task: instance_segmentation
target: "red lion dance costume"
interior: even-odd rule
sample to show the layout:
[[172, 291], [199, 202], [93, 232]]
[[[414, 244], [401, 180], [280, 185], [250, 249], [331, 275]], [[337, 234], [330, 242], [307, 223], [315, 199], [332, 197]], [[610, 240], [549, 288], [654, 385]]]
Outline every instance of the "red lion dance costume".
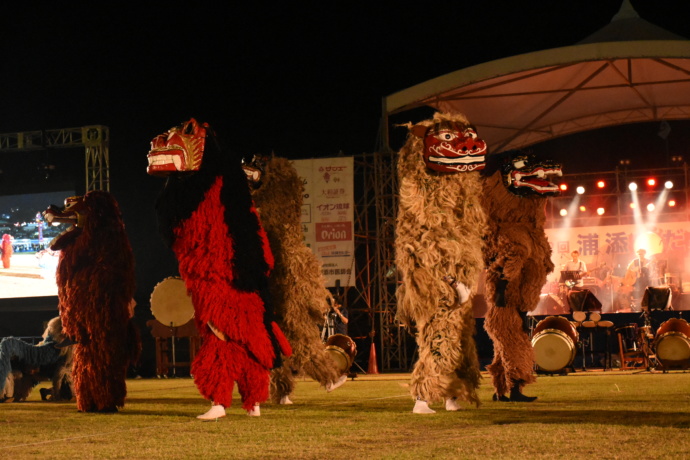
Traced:
[[396, 232], [396, 264], [403, 281], [397, 291], [398, 305], [398, 320], [415, 334], [420, 356], [412, 372], [411, 393], [416, 400], [413, 413], [434, 413], [427, 403], [445, 399], [446, 410], [459, 410], [457, 398], [479, 405], [476, 393], [480, 380], [478, 360], [474, 339], [475, 325], [470, 294], [475, 288], [479, 273], [483, 266], [482, 248], [485, 225], [485, 214], [479, 202], [481, 187], [479, 172], [484, 166], [486, 143], [479, 138], [462, 114], [436, 114], [433, 119], [411, 126], [407, 141], [399, 153], [398, 168], [400, 183], [400, 200]]
[[225, 408], [231, 406], [234, 381], [238, 384], [244, 408], [253, 416], [260, 415], [259, 404], [268, 398], [269, 370], [280, 365], [280, 350], [288, 357], [292, 351], [274, 319], [268, 292], [268, 276], [274, 262], [267, 238], [252, 202], [246, 177], [240, 162], [223, 153], [210, 127], [191, 120], [153, 139], [149, 156], [148, 174], [167, 177], [166, 184], [156, 204], [161, 234], [177, 256], [180, 274], [185, 282], [194, 306], [196, 324], [202, 338], [202, 345], [192, 365], [191, 373], [201, 394], [212, 402], [212, 409], [197, 418], [207, 421], [225, 416]]
[[289, 396], [295, 388], [295, 371], [299, 374], [305, 373], [331, 391], [345, 382], [348, 374], [341, 374], [337, 364], [329, 355], [321, 339], [320, 328], [329, 309], [328, 299], [333, 300], [331, 294], [326, 288], [319, 261], [304, 243], [300, 225], [304, 188], [295, 168], [287, 159], [273, 156], [269, 158], [255, 157], [251, 163], [244, 166], [252, 187], [252, 195], [261, 215], [261, 219], [266, 230], [275, 259], [275, 266], [270, 279], [270, 290], [281, 327], [293, 348], [293, 355], [284, 361], [282, 366], [273, 370], [271, 374], [271, 398], [275, 403], [290, 404]]
[[140, 349], [139, 335], [131, 321], [135, 283], [134, 258], [117, 203], [110, 193], [93, 190], [84, 196], [67, 198], [63, 210], [51, 205], [43, 214], [48, 223], [63, 222], [74, 225], [51, 241], [50, 249], [60, 252], [56, 276], [60, 315], [64, 334], [74, 343], [72, 376], [78, 411], [86, 412], [113, 412], [124, 406], [126, 391], [126, 374], [129, 364], [137, 359]]
[[495, 391], [493, 401], [507, 401], [530, 402], [537, 398], [523, 395], [521, 390], [525, 385], [536, 381], [533, 371], [534, 365], [534, 351], [525, 327], [525, 315], [536, 308], [541, 290], [554, 266], [551, 260], [551, 248], [544, 231], [546, 197], [558, 194], [558, 187], [548, 180], [549, 176], [562, 175], [560, 165], [545, 161], [539, 161], [533, 156], [512, 151], [488, 156], [487, 169], [481, 173], [485, 176], [483, 183], [482, 203], [487, 213], [489, 226], [486, 234], [485, 261], [487, 269], [486, 290], [488, 309], [484, 327], [494, 344], [494, 360], [488, 368]]

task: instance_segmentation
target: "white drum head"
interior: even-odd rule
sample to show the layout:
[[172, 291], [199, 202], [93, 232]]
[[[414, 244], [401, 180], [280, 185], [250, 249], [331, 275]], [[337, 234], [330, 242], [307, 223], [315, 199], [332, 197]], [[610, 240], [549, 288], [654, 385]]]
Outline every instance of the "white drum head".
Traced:
[[548, 329], [539, 333], [532, 339], [532, 343], [535, 355], [535, 362], [542, 370], [554, 372], [562, 370], [569, 365], [574, 357], [574, 353], [575, 349], [571, 339], [560, 330], [552, 329]]
[[178, 277], [169, 277], [157, 284], [154, 288], [150, 298], [151, 310], [155, 318], [161, 323], [167, 326], [174, 327], [178, 327], [185, 324], [194, 317], [194, 310], [191, 298], [188, 294], [184, 281]]
[[690, 342], [687, 337], [683, 334], [675, 332], [670, 332], [659, 337], [656, 347], [656, 354], [658, 359], [663, 362], [672, 361], [672, 362], [690, 360]]

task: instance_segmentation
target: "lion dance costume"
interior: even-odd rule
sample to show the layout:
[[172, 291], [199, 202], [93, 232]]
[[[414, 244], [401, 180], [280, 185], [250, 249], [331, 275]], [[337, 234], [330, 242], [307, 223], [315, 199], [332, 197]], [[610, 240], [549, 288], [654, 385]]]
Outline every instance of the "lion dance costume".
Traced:
[[280, 351], [289, 357], [291, 348], [274, 319], [268, 289], [268, 275], [274, 263], [267, 237], [260, 224], [257, 211], [252, 202], [247, 179], [240, 162], [223, 153], [210, 127], [193, 119], [154, 138], [148, 156], [149, 163], [147, 173], [168, 178], [156, 205], [161, 234], [177, 257], [180, 273], [192, 298], [196, 324], [202, 338], [202, 345], [192, 365], [191, 373], [201, 394], [212, 402], [212, 409], [197, 418], [211, 420], [225, 415], [225, 408], [230, 406], [235, 381], [241, 394], [243, 405], [250, 415], [259, 415], [259, 404], [268, 398], [269, 370], [280, 365]]
[[124, 406], [126, 391], [126, 375], [129, 365], [137, 360], [140, 349], [139, 336], [131, 320], [135, 285], [134, 258], [117, 203], [110, 193], [102, 191], [92, 191], [83, 196], [66, 198], [63, 210], [51, 205], [43, 214], [48, 223], [58, 222], [71, 223], [71, 227], [51, 241], [50, 249], [60, 252], [56, 276], [60, 315], [64, 333], [74, 343], [72, 376], [78, 411], [85, 412], [114, 412]]
[[525, 325], [525, 315], [536, 308], [541, 290], [554, 266], [551, 260], [551, 248], [544, 231], [546, 196], [558, 194], [558, 186], [549, 181], [549, 176], [562, 175], [560, 165], [545, 161], [537, 161], [534, 156], [512, 151], [488, 156], [487, 167], [484, 171], [482, 202], [488, 217], [488, 228], [485, 248], [487, 313], [484, 326], [494, 345], [494, 360], [488, 368], [495, 391], [493, 401], [515, 401], [530, 402], [537, 398], [525, 396], [521, 391], [525, 385], [536, 381], [533, 371], [534, 365], [534, 352]]
[[290, 403], [289, 396], [293, 392], [295, 385], [294, 371], [300, 374], [305, 373], [330, 391], [346, 381], [347, 375], [340, 372], [336, 363], [328, 354], [321, 339], [319, 330], [330, 307], [327, 300], [333, 298], [326, 288], [320, 264], [312, 252], [304, 243], [300, 225], [304, 188], [296, 170], [287, 159], [273, 156], [269, 158], [257, 157], [245, 166], [252, 188], [252, 194], [261, 216], [275, 260], [275, 266], [269, 281], [271, 295], [281, 327], [293, 349], [293, 355], [284, 361], [282, 366], [273, 370], [271, 374], [271, 398], [277, 403]]
[[482, 245], [486, 218], [479, 201], [481, 186], [479, 171], [483, 168], [486, 146], [463, 115], [436, 113], [433, 118], [410, 127], [406, 143], [399, 153], [398, 168], [400, 183], [400, 199], [396, 232], [396, 264], [403, 281], [397, 290], [398, 318], [407, 328], [415, 333], [419, 356], [411, 377], [411, 395], [417, 399], [413, 413], [433, 413], [427, 403], [445, 399], [447, 410], [458, 410], [457, 398], [479, 405], [476, 390], [481, 382], [474, 334], [475, 325], [470, 294], [475, 288], [479, 272], [483, 268]]

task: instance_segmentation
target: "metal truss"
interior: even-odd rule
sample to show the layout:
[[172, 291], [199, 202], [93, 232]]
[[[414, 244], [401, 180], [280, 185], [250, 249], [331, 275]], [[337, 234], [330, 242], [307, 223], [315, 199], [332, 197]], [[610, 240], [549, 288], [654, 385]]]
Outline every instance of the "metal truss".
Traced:
[[0, 152], [9, 151], [39, 151], [54, 148], [78, 148], [83, 147], [85, 151], [86, 192], [93, 190], [102, 190], [109, 191], [110, 187], [109, 166], [109, 128], [101, 125], [95, 125], [76, 128], [70, 128], [0, 134]]

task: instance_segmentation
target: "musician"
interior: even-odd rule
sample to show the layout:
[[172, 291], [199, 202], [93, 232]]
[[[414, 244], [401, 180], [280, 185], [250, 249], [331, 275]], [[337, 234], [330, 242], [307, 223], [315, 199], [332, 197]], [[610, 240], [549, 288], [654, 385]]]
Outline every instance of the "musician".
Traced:
[[348, 328], [349, 316], [348, 311], [346, 307], [341, 305], [337, 302], [334, 302], [332, 306], [331, 312], [331, 316], [333, 323], [334, 333], [344, 335], [348, 335]]
[[586, 275], [587, 271], [587, 267], [584, 261], [579, 259], [580, 254], [578, 250], [571, 251], [572, 260], [567, 262], [564, 266], [564, 270], [569, 271], [574, 271], [578, 272], [578, 277], [576, 285], [581, 287], [583, 284], [582, 277]]
[[635, 258], [628, 264], [626, 277], [634, 278], [635, 280], [633, 286], [633, 298], [640, 299], [648, 286], [652, 285], [650, 269], [651, 267], [650, 260], [646, 258], [646, 250], [642, 248], [637, 250], [638, 257]]

